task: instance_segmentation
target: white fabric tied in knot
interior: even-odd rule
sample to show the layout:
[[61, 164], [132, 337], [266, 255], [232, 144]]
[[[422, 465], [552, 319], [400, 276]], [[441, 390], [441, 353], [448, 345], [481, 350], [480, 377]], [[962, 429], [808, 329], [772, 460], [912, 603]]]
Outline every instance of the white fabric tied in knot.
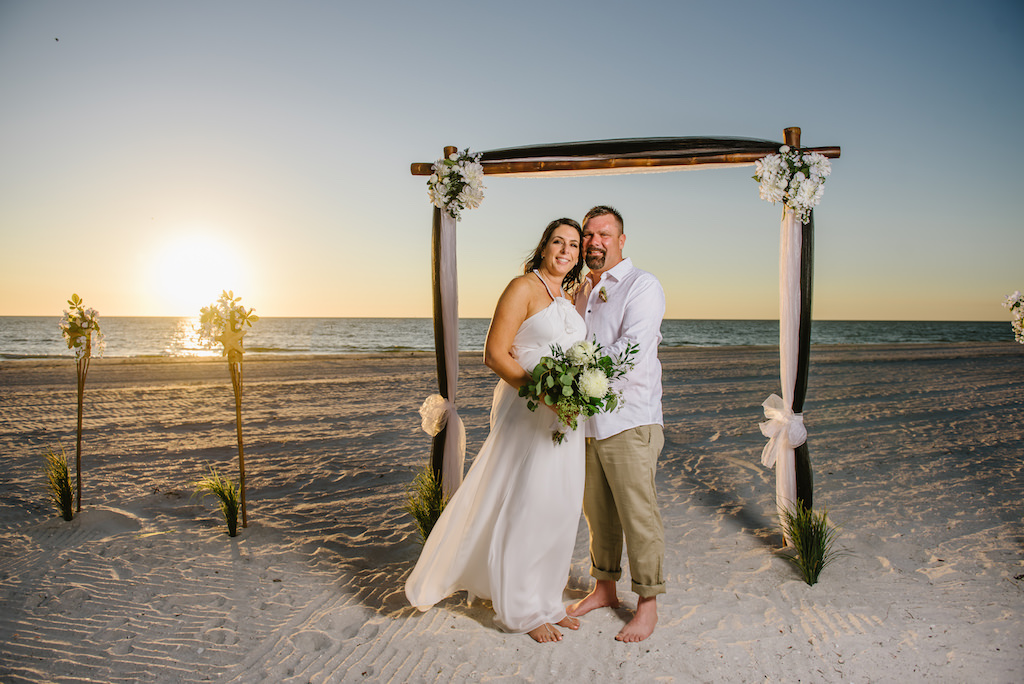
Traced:
[[454, 412], [456, 408], [454, 404], [443, 397], [439, 394], [435, 394], [428, 397], [423, 403], [419, 410], [421, 417], [421, 426], [424, 431], [431, 436], [435, 436], [444, 428], [447, 423], [450, 412]]
[[451, 497], [461, 484], [463, 475], [466, 434], [464, 423], [458, 413], [456, 405], [438, 394], [428, 397], [420, 407], [421, 427], [428, 435], [435, 436], [446, 426], [450, 427], [448, 438], [445, 442], [441, 475], [442, 479], [442, 489], [447, 497]]
[[764, 414], [768, 420], [759, 424], [762, 434], [769, 439], [762, 452], [762, 464], [769, 468], [774, 467], [782, 450], [798, 447], [806, 441], [807, 433], [803, 421], [802, 414], [794, 413], [784, 402], [782, 398], [773, 393], [763, 402]]

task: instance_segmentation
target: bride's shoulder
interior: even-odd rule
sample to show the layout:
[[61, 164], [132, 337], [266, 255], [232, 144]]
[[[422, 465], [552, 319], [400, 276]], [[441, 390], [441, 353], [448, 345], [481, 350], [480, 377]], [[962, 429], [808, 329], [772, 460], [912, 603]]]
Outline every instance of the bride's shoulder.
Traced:
[[537, 276], [531, 273], [514, 278], [510, 281], [502, 295], [499, 303], [517, 310], [525, 314], [524, 318], [531, 316], [551, 303], [551, 299], [548, 295], [543, 284]]
[[499, 300], [499, 304], [510, 305], [521, 307], [527, 307], [529, 303], [535, 296], [533, 286], [528, 276], [519, 276], [512, 279], [508, 284], [502, 293]]
[[514, 293], [522, 295], [529, 296], [539, 288], [544, 288], [540, 281], [532, 272], [531, 274], [521, 275], [514, 278], [510, 281], [506, 288], [506, 292]]

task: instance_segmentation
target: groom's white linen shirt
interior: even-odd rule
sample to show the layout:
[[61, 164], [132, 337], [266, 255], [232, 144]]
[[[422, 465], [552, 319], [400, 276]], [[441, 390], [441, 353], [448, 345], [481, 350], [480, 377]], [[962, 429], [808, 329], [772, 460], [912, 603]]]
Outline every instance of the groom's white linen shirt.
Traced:
[[[586, 322], [588, 340], [596, 339], [602, 346], [603, 352], [614, 358], [621, 355], [631, 342], [640, 347], [634, 358], [634, 367], [623, 377], [616, 380], [614, 387], [622, 393], [620, 407], [614, 412], [597, 414], [584, 422], [587, 437], [604, 439], [634, 427], [657, 424], [663, 425], [662, 402], [662, 372], [657, 350], [662, 338], [660, 329], [665, 310], [665, 296], [661, 284], [653, 274], [634, 267], [629, 257], [602, 274], [596, 285], [592, 285], [590, 278], [585, 278], [582, 289], [576, 299], [576, 308]], [[603, 300], [599, 293], [603, 287], [607, 296]]]

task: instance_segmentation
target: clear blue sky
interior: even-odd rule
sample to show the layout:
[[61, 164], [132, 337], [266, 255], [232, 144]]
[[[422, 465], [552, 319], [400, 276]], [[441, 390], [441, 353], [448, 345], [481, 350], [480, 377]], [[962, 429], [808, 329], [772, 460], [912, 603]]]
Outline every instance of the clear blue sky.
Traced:
[[[105, 315], [191, 315], [227, 286], [267, 316], [430, 316], [430, 211], [424, 179], [409, 175], [410, 162], [434, 160], [446, 144], [478, 150], [550, 142], [635, 137], [711, 135], [780, 139], [785, 126], [801, 126], [804, 144], [842, 146], [816, 217], [815, 318], [1008, 320], [1002, 297], [1024, 286], [1024, 171], [1018, 156], [1024, 147], [1024, 3], [1007, 2], [401, 2], [97, 2], [0, 0], [0, 315], [58, 315], [72, 291]], [[760, 201], [750, 167], [650, 175], [568, 179], [487, 178], [486, 199], [458, 226], [461, 315], [485, 317], [550, 218], [579, 217], [594, 203], [612, 203], [626, 215], [626, 254], [665, 283], [670, 318], [776, 318], [779, 208]]]

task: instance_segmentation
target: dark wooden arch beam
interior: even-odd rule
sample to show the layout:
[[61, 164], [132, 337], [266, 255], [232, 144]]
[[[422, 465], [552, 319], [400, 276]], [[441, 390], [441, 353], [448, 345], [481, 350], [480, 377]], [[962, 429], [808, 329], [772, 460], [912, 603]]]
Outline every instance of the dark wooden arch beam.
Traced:
[[[775, 141], [741, 138], [682, 137], [678, 138], [653, 138], [619, 139], [549, 144], [500, 149], [482, 152], [480, 162], [486, 175], [547, 174], [568, 173], [628, 173], [642, 170], [665, 171], [697, 165], [713, 165], [752, 164], [759, 159], [778, 150], [782, 143]], [[413, 163], [410, 168], [412, 175], [429, 176], [432, 172], [432, 163]], [[830, 158], [839, 158], [841, 151], [839, 147], [822, 147], [807, 149]]]

